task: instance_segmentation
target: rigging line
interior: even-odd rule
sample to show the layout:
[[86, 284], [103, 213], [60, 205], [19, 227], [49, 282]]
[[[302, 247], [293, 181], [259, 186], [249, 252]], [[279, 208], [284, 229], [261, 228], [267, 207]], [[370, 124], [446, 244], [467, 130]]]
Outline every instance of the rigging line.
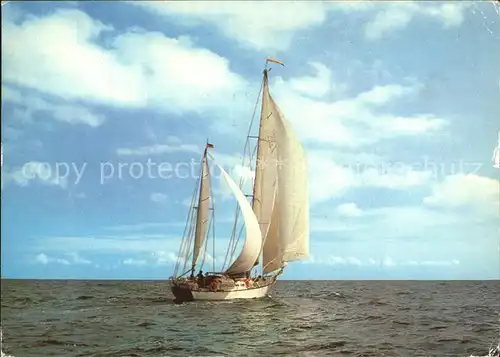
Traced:
[[213, 251], [213, 270], [215, 273], [215, 253], [216, 255], [215, 248], [215, 241], [216, 237], [215, 228], [215, 204], [213, 192], [212, 182], [210, 174], [210, 169], [208, 164], [207, 163], [207, 167], [209, 178], [209, 188], [211, 200], [212, 210], [212, 222], [211, 227], [212, 225]]
[[183, 270], [187, 269], [188, 265], [191, 267], [190, 270], [192, 270], [192, 264], [189, 261], [190, 252], [190, 248], [193, 244], [194, 235], [193, 232], [195, 225], [195, 215], [192, 216], [190, 228], [188, 235], [189, 239], [187, 243], [185, 248], [185, 252]]
[[183, 238], [182, 238], [178, 256], [176, 264], [174, 271], [174, 275], [175, 277], [180, 267], [181, 258], [184, 254], [184, 250], [188, 247], [187, 242], [189, 233], [192, 229], [192, 218], [194, 214], [194, 207], [196, 198], [197, 188], [199, 180], [198, 179], [193, 192], [190, 208], [187, 219], [185, 228], [183, 234]]
[[195, 224], [196, 216], [193, 214], [191, 217], [189, 224], [189, 230], [187, 234], [187, 238], [186, 243], [184, 246], [181, 257], [179, 257], [179, 260], [184, 262], [182, 269], [185, 270], [187, 269], [192, 270], [192, 265], [189, 258], [190, 254], [191, 246], [193, 245], [194, 233]]
[[[194, 269], [192, 268], [192, 262], [189, 262], [190, 250], [192, 246], [194, 247], [194, 243], [193, 241], [195, 238], [195, 233], [197, 216], [194, 212], [195, 202], [193, 202], [193, 213], [191, 217], [188, 235], [188, 239], [187, 243], [185, 247], [185, 253], [183, 269], [187, 269], [188, 264], [189, 265], [191, 266], [190, 270]], [[193, 257], [194, 255], [194, 251], [195, 250], [193, 249]], [[194, 199], [195, 201], [196, 197], [196, 195]]]
[[[263, 90], [264, 79], [263, 77], [257, 98], [254, 107], [252, 117], [247, 133], [247, 137], [245, 141], [244, 151], [243, 156], [242, 163], [242, 167], [246, 167], [245, 163], [247, 156], [248, 151], [248, 158], [249, 162], [250, 170], [252, 170], [252, 165], [253, 159], [259, 143], [254, 147], [254, 153], [252, 154], [249, 147], [250, 139], [250, 135], [255, 118], [259, 101]], [[241, 229], [236, 240], [236, 233], [238, 221], [238, 217], [240, 210], [238, 203], [235, 210], [235, 219], [230, 240], [226, 254], [223, 267], [225, 267], [233, 258], [243, 230], [243, 226]], [[243, 188], [245, 176], [241, 176], [239, 181], [239, 186], [240, 190]], [[229, 251], [231, 255], [228, 262]], [[253, 180], [252, 184], [255, 185], [255, 180]]]
[[[241, 211], [241, 209], [238, 204], [237, 206], [235, 216], [235, 221], [233, 225], [231, 238], [228, 246], [228, 250], [226, 251], [226, 255], [225, 259], [224, 266], [229, 263], [227, 261], [229, 252], [232, 252], [230, 258], [229, 256], [229, 261], [231, 261], [233, 257], [239, 240], [242, 233], [242, 229], [241, 229], [238, 237], [236, 240], [236, 233], [238, 222], [238, 215]], [[243, 187], [245, 178], [246, 177], [242, 176], [240, 178], [240, 189]], [[249, 165], [251, 168], [251, 163], [252, 157], [250, 157], [249, 160]], [[243, 167], [247, 166], [243, 163], [242, 167]], [[246, 157], [246, 153], [245, 151], [244, 156], [245, 157]], [[247, 148], [244, 150], [247, 151]]]
[[235, 217], [232, 230], [231, 236], [226, 253], [224, 262], [223, 269], [225, 268], [227, 260], [229, 256], [229, 252], [230, 252], [234, 243], [235, 235], [237, 227], [239, 210], [239, 206], [238, 205], [235, 211]]
[[[233, 247], [235, 244], [235, 236], [236, 236], [233, 232], [233, 236], [232, 236], [228, 245], [222, 271], [223, 270], [225, 270], [227, 264], [228, 266], [230, 261], [231, 261], [234, 254], [234, 250], [237, 249]], [[236, 225], [233, 227], [233, 231], [237, 230], [236, 229]], [[233, 250], [233, 252], [230, 256], [230, 251], [231, 253]]]
[[[263, 270], [267, 267], [272, 263], [278, 259], [278, 257], [281, 261], [283, 257], [286, 252], [286, 251], [283, 252], [272, 259], [269, 263], [264, 266], [263, 265]], [[282, 264], [283, 265], [283, 263], [287, 263], [282, 261]], [[284, 267], [282, 266], [281, 266], [280, 270], [281, 269]], [[274, 271], [277, 270], [276, 268]]]
[[196, 195], [196, 185], [195, 188], [191, 202], [188, 215], [186, 222], [186, 226], [184, 227], [184, 231], [182, 235], [182, 238], [181, 243], [179, 247], [179, 252], [177, 255], [177, 260], [174, 269], [174, 276], [177, 276], [177, 273], [180, 267], [180, 257], [183, 255], [186, 243], [187, 237], [188, 227], [190, 226], [191, 222], [191, 217], [193, 213], [194, 199], [195, 201]]
[[203, 257], [202, 261], [200, 265], [200, 270], [202, 270], [206, 259], [207, 252], [208, 240], [205, 240], [204, 245]]
[[[232, 246], [232, 251], [229, 261], [233, 260], [238, 244], [242, 236], [243, 232], [244, 226], [242, 225], [238, 234], [238, 236], [235, 240], [234, 244]], [[254, 151], [254, 155], [257, 149], [255, 146]], [[250, 164], [253, 159], [253, 155], [251, 161], [250, 159]], [[255, 198], [251, 199], [254, 200], [254, 199]]]
[[234, 257], [236, 250], [242, 234], [244, 227], [244, 225], [242, 225], [240, 229], [240, 232], [237, 239], [236, 240], [234, 245], [232, 251], [230, 259], [230, 261], [232, 261]]
[[[259, 91], [253, 110], [252, 116], [249, 127], [248, 126], [247, 136], [245, 141], [244, 152], [242, 161], [242, 165], [244, 168], [245, 164], [245, 159], [246, 151], [249, 145], [250, 139], [249, 141], [250, 134], [252, 129], [256, 114], [258, 105], [263, 88], [264, 81], [263, 77]], [[237, 205], [235, 217], [235, 226], [236, 226], [238, 218], [239, 209], [239, 205]], [[239, 187], [241, 191], [243, 184], [243, 177], [240, 177], [240, 180]], [[233, 229], [233, 234], [235, 233], [235, 229]]]

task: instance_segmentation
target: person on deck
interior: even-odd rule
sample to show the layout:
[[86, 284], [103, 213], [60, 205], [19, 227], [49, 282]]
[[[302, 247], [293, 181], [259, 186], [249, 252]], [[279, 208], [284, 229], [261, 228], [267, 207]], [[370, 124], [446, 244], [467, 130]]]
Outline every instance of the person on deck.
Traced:
[[198, 284], [200, 287], [204, 286], [204, 278], [202, 270], [200, 270], [197, 276]]

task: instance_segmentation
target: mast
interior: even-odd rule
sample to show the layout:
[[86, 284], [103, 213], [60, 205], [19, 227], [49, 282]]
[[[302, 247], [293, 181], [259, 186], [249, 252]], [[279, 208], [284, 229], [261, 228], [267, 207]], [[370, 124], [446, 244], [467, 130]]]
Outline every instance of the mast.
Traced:
[[[275, 192], [267, 192], [264, 195], [262, 191], [266, 188], [266, 184], [275, 188], [276, 182], [276, 171], [272, 156], [275, 148], [273, 141], [274, 128], [271, 122], [266, 125], [266, 121], [272, 114], [271, 102], [269, 93], [268, 72], [272, 69], [268, 69], [268, 63], [271, 62], [284, 66], [283, 62], [267, 57], [263, 77], [261, 112], [259, 123], [259, 130], [257, 140], [257, 150], [255, 164], [255, 176], [253, 186], [252, 199], [252, 208], [258, 219], [262, 234], [263, 242], [263, 248], [265, 243], [269, 229]], [[260, 263], [258, 258], [253, 266], [255, 267]], [[267, 152], [265, 149], [265, 144], [267, 144]], [[267, 165], [268, 170], [265, 171]]]
[[[257, 154], [251, 207], [253, 220], [257, 220], [261, 237], [261, 243], [255, 256], [252, 248], [246, 246], [249, 238], [248, 231], [243, 250], [228, 271], [249, 276], [252, 269], [262, 261], [262, 273], [279, 275], [288, 262], [305, 259], [309, 256], [309, 220], [308, 213], [309, 209], [307, 175], [306, 169], [307, 165], [306, 158], [301, 144], [293, 130], [269, 92], [267, 62], [273, 62], [285, 66], [279, 61], [267, 58], [263, 77], [261, 110], [258, 137], [250, 136], [253, 120], [250, 125], [245, 148], [246, 150], [250, 138], [258, 138], [256, 148]], [[232, 249], [231, 260], [239, 238], [234, 242], [232, 236], [228, 253]], [[252, 168], [253, 154], [250, 154], [250, 167]], [[250, 256], [254, 257], [252, 261], [248, 264]], [[245, 264], [240, 264], [241, 260], [245, 260]]]

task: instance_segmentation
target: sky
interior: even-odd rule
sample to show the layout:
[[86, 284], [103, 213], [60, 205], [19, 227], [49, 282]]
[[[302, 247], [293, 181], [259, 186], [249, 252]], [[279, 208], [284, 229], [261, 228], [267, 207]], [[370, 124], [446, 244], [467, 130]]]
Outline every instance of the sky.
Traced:
[[[172, 273], [199, 169], [199, 163], [206, 140], [214, 144], [213, 155], [235, 179], [249, 174], [240, 165], [244, 142], [260, 88], [265, 59], [273, 56], [286, 64], [272, 67], [269, 90], [304, 145], [308, 160], [310, 207], [310, 259], [289, 264], [282, 279], [491, 279], [500, 277], [499, 170], [493, 169], [491, 159], [500, 126], [500, 10], [491, 2], [283, 2], [179, 2], [175, 3], [143, 2], [10, 2], [2, 7], [2, 165], [1, 254], [2, 276], [9, 278], [167, 279]], [[216, 220], [216, 251], [208, 259], [220, 264], [232, 228], [231, 219], [235, 205], [219, 175], [212, 169]]]

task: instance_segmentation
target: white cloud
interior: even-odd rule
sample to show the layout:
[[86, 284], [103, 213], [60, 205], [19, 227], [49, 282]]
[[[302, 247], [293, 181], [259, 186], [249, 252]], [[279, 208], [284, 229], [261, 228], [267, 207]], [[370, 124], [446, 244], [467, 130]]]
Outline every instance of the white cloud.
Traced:
[[33, 115], [38, 112], [46, 112], [50, 114], [50, 116], [56, 120], [72, 124], [85, 124], [94, 127], [101, 125], [106, 118], [102, 115], [96, 114], [84, 107], [78, 105], [56, 104], [52, 102], [44, 100], [34, 95], [24, 95], [20, 92], [8, 86], [2, 85], [2, 101], [12, 103], [19, 107], [15, 109], [15, 114], [18, 119], [20, 118], [24, 121], [29, 121], [33, 120]]
[[405, 136], [411, 136], [435, 132], [445, 127], [448, 121], [431, 114], [419, 113], [404, 116], [390, 113], [388, 107], [404, 97], [414, 98], [423, 87], [416, 81], [412, 81], [405, 84], [392, 84], [381, 86], [376, 86], [369, 90], [350, 97], [335, 101], [329, 101], [312, 97], [304, 94], [305, 88], [313, 88], [314, 96], [325, 91], [325, 82], [330, 81], [329, 73], [323, 73], [323, 77], [310, 77], [305, 82], [302, 78], [285, 80], [280, 77], [273, 77], [271, 85], [273, 95], [285, 116], [292, 124], [300, 139], [306, 142], [327, 144], [333, 146], [352, 148], [374, 144], [382, 140]]
[[381, 265], [385, 267], [392, 267], [396, 265], [395, 261], [390, 257], [387, 256], [382, 260]]
[[293, 78], [289, 81], [290, 88], [295, 91], [304, 95], [308, 96], [317, 97], [319, 98], [327, 94], [332, 88], [335, 83], [333, 80], [331, 70], [323, 64], [315, 62], [309, 63], [317, 72], [316, 76], [308, 76]]
[[121, 148], [117, 149], [117, 154], [124, 156], [144, 156], [162, 154], [168, 153], [181, 152], [200, 153], [201, 151], [199, 147], [195, 145], [182, 143], [179, 138], [170, 135], [167, 139], [165, 144], [160, 144], [135, 148]]
[[309, 259], [302, 261], [302, 264], [328, 265], [354, 265], [359, 266], [366, 265], [366, 262], [363, 262], [359, 259], [351, 256], [347, 257], [336, 256], [332, 255], [325, 255], [321, 256], [311, 255]]
[[350, 190], [363, 187], [381, 188], [385, 188], [397, 190], [421, 186], [429, 185], [435, 177], [433, 172], [428, 170], [415, 170], [412, 166], [401, 163], [392, 164], [376, 157], [373, 158], [367, 157], [368, 161], [362, 162], [351, 162], [347, 161], [341, 162], [337, 162], [336, 153], [323, 150], [308, 150], [309, 180], [310, 198], [313, 203], [319, 203], [332, 198], [336, 198], [341, 196]]
[[147, 261], [143, 259], [138, 259], [128, 258], [123, 261], [124, 266], [125, 265], [142, 266], [147, 265]]
[[38, 240], [33, 249], [43, 250], [53, 252], [68, 253], [68, 251], [112, 253], [132, 252], [135, 253], [149, 253], [163, 250], [167, 247], [178, 249], [181, 240], [177, 237], [167, 237], [163, 234], [145, 234], [124, 234], [116, 235], [84, 236], [52, 237], [42, 238]]
[[365, 187], [374, 187], [394, 189], [404, 189], [406, 188], [422, 186], [430, 183], [434, 176], [431, 171], [416, 171], [410, 166], [402, 166], [402, 171], [387, 171], [385, 172], [377, 169], [371, 168], [361, 172], [361, 179]]
[[453, 3], [452, 2], [443, 4], [444, 5], [433, 7], [422, 7], [421, 12], [423, 14], [434, 18], [440, 21], [445, 28], [450, 28], [458, 26], [462, 24], [465, 16], [464, 14], [467, 9], [474, 5], [472, 2], [467, 2], [457, 1]]
[[44, 265], [50, 264], [52, 263], [65, 265], [78, 264], [89, 264], [93, 263], [90, 260], [83, 258], [76, 252], [72, 252], [64, 254], [70, 258], [68, 259], [60, 258], [56, 258], [50, 257], [44, 253], [37, 254], [35, 258], [35, 262]]
[[363, 211], [355, 204], [357, 203], [350, 202], [352, 203], [347, 203], [337, 206], [336, 210], [339, 215], [346, 217], [360, 217], [363, 213]]
[[366, 38], [373, 40], [382, 38], [387, 33], [403, 29], [407, 26], [418, 11], [420, 6], [413, 2], [402, 2], [394, 6], [390, 6], [378, 12], [374, 19], [367, 24], [365, 28], [365, 34]]
[[[152, 256], [155, 261], [156, 265], [166, 265], [175, 264], [178, 260], [177, 254], [171, 251], [169, 251], [160, 250], [152, 253]], [[184, 259], [180, 257], [180, 263], [182, 267], [184, 264]]]
[[390, 2], [386, 4], [388, 6], [380, 6], [373, 20], [366, 24], [365, 31], [366, 38], [370, 40], [379, 40], [383, 38], [388, 34], [405, 29], [416, 16], [437, 20], [445, 29], [461, 25], [464, 19], [464, 11], [472, 5], [467, 2], [452, 2], [440, 5], [428, 3], [429, 4], [413, 1], [405, 1], [403, 2]]
[[[438, 172], [435, 165], [426, 159], [412, 162], [394, 162], [373, 153], [346, 150], [402, 135], [412, 136], [439, 130], [448, 124], [446, 120], [437, 118], [432, 115], [424, 116], [418, 115], [408, 118], [382, 114], [371, 110], [390, 102], [394, 98], [417, 93], [422, 86], [415, 82], [412, 86], [391, 85], [374, 88], [358, 95], [350, 100], [344, 100], [331, 104], [331, 108], [339, 105], [338, 115], [332, 117], [321, 114], [329, 105], [307, 99], [307, 109], [311, 111], [310, 115], [303, 114], [304, 121], [299, 117], [302, 106], [298, 100], [282, 101], [285, 113], [289, 113], [297, 134], [304, 140], [308, 158], [310, 196], [313, 203], [317, 203], [342, 196], [350, 190], [360, 188], [383, 188], [399, 190], [430, 185], [438, 179]], [[316, 149], [318, 143], [327, 144], [328, 149]], [[371, 126], [373, 131], [364, 126], [353, 125], [353, 123]], [[340, 120], [348, 113], [345, 121]], [[363, 114], [368, 120], [361, 120]], [[310, 125], [316, 121], [319, 125]], [[332, 144], [340, 148], [332, 148]], [[316, 113], [314, 109], [320, 107]]]
[[256, 2], [242, 2], [234, 3], [223, 1], [212, 1], [208, 3], [198, 2], [156, 2], [144, 1], [131, 3], [144, 8], [160, 15], [167, 16], [169, 20], [178, 21], [185, 26], [198, 26], [204, 22], [214, 26], [227, 37], [235, 40], [245, 47], [260, 50], [284, 50], [288, 48], [295, 32], [299, 30], [322, 24], [326, 20], [325, 4], [321, 2], [272, 2], [268, 1]]
[[441, 212], [433, 210], [420, 206], [407, 206], [385, 207], [368, 209], [362, 210], [362, 215], [363, 219], [358, 219], [354, 221], [341, 214], [336, 210], [332, 211], [329, 205], [322, 208], [320, 207], [312, 209], [311, 231], [317, 233], [335, 233], [343, 237], [348, 237], [353, 240], [362, 239], [371, 239], [374, 231], [379, 240], [413, 238], [421, 236], [425, 236], [439, 228], [444, 228], [452, 226], [456, 228], [460, 224], [474, 226], [474, 222], [470, 222], [464, 221], [462, 216], [449, 212]]
[[72, 263], [77, 264], [89, 264], [93, 263], [91, 261], [80, 256], [79, 253], [75, 252], [73, 252], [65, 254], [70, 257]]
[[[106, 229], [113, 231], [142, 231], [152, 229], [158, 229], [162, 230], [167, 227], [175, 225], [180, 224], [179, 222], [172, 223], [160, 222], [145, 222], [143, 223], [132, 224], [126, 225], [121, 225], [106, 227]], [[185, 222], [183, 222], [182, 225], [185, 225]]]
[[433, 4], [423, 4], [415, 1], [377, 3], [369, 1], [321, 2], [277, 2], [267, 1], [247, 3], [236, 3], [213, 1], [209, 3], [163, 2], [131, 2], [159, 15], [166, 16], [169, 21], [176, 21], [184, 26], [195, 27], [205, 23], [214, 27], [225, 36], [236, 41], [245, 47], [268, 52], [284, 51], [290, 47], [293, 37], [300, 31], [316, 27], [332, 20], [329, 15], [339, 13], [343, 16], [355, 13], [365, 13], [372, 18], [365, 26], [364, 31], [367, 38], [372, 40], [381, 39], [385, 34], [406, 28], [416, 16], [437, 20], [445, 28], [455, 27], [463, 23], [464, 11], [469, 5], [461, 3], [449, 3], [441, 5]]
[[442, 261], [406, 261], [401, 264], [401, 265], [414, 266], [453, 266], [460, 265], [460, 261], [458, 259], [454, 259], [449, 261], [448, 260]]
[[386, 268], [402, 267], [407, 266], [437, 266], [443, 267], [448, 266], [448, 267], [461, 265], [459, 259], [445, 260], [398, 260], [388, 256], [378, 259], [373, 258], [363, 259], [351, 256], [346, 257], [330, 255], [323, 255], [321, 256], [311, 256], [309, 260], [302, 261], [302, 264], [327, 265], [334, 266], [338, 265], [357, 266], [374, 266]]
[[432, 194], [424, 199], [424, 203], [431, 206], [455, 208], [468, 206], [477, 209], [481, 212], [495, 214], [498, 203], [499, 191], [499, 185], [496, 180], [472, 174], [467, 175], [463, 174], [449, 175], [441, 182], [433, 186], [432, 190]]
[[156, 203], [162, 203], [166, 202], [168, 197], [166, 194], [160, 193], [152, 193], [150, 197], [151, 201], [155, 202]]
[[48, 264], [49, 260], [48, 256], [42, 252], [35, 257], [35, 261], [37, 262], [45, 265]]
[[[137, 28], [113, 37], [111, 27], [93, 19], [83, 12], [73, 9], [60, 9], [45, 17], [27, 16], [23, 22], [17, 23], [7, 20], [2, 23], [2, 45], [4, 77], [3, 81], [39, 90], [69, 100], [81, 100], [130, 107], [158, 107], [173, 112], [208, 110], [216, 107], [229, 96], [245, 86], [245, 81], [230, 71], [228, 60], [208, 50], [194, 46], [187, 37], [169, 38], [158, 32], [146, 32]], [[98, 44], [102, 34], [108, 35], [106, 48]]]
[[32, 182], [38, 182], [46, 185], [59, 187], [64, 189], [67, 188], [67, 179], [60, 177], [52, 167], [46, 163], [34, 161], [26, 162], [22, 167], [20, 167], [10, 170], [6, 168], [2, 168], [2, 190], [4, 185], [11, 182], [23, 187], [28, 186]]

